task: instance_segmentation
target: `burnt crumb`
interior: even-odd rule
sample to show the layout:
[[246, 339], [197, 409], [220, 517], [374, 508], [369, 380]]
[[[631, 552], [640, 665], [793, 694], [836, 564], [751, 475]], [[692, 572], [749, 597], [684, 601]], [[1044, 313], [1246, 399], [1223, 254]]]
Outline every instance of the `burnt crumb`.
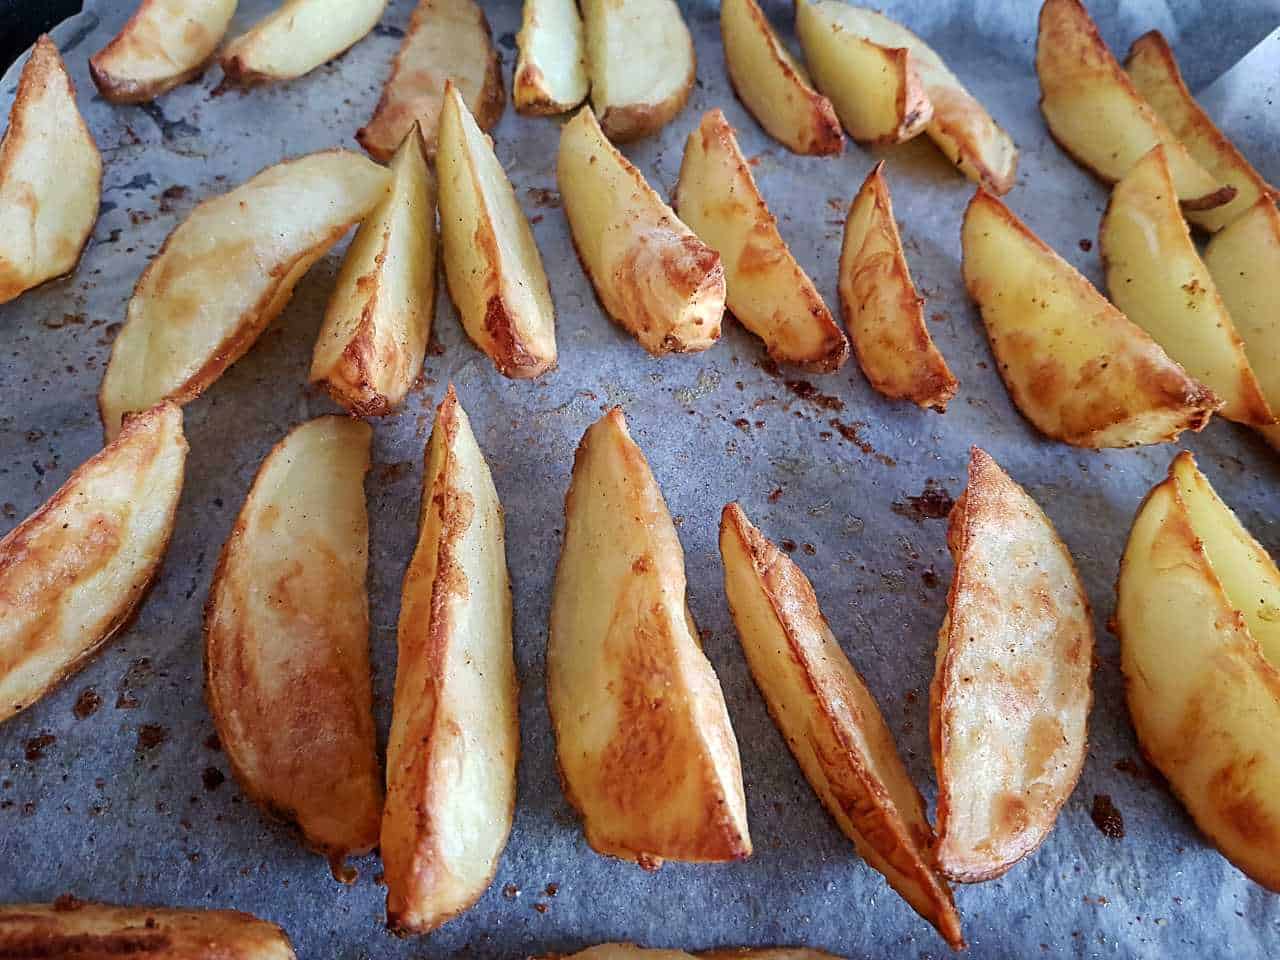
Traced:
[[950, 494], [935, 480], [931, 478], [926, 481], [924, 490], [918, 496], [908, 496], [901, 500], [896, 500], [891, 506], [892, 512], [918, 523], [926, 520], [945, 519], [954, 505], [954, 501]]
[[207, 736], [204, 741], [204, 746], [208, 749], [215, 752], [221, 752], [222, 748], [218, 734], [215, 732]]
[[34, 429], [27, 432], [26, 437], [27, 442], [32, 443], [36, 443], [43, 439], [45, 435], [43, 432], [37, 429]]
[[90, 687], [83, 690], [79, 695], [73, 707], [73, 715], [80, 720], [86, 719], [98, 711], [102, 703], [102, 698], [94, 688]]
[[37, 810], [37, 803], [33, 801], [28, 801], [21, 805], [20, 812], [22, 817], [33, 817]]
[[1122, 840], [1125, 836], [1125, 830], [1123, 816], [1108, 794], [1095, 794], [1091, 810], [1091, 817], [1098, 830], [1105, 836], [1114, 840]]
[[137, 744], [136, 749], [141, 752], [151, 750], [165, 742], [168, 738], [168, 730], [162, 726], [155, 724], [145, 724], [138, 727]]
[[936, 589], [940, 583], [938, 575], [932, 566], [928, 566], [921, 571], [921, 579], [925, 586], [930, 589]]
[[7, 519], [15, 519], [17, 515], [17, 510], [15, 505], [11, 502], [5, 502], [2, 508], [3, 516]]
[[558, 884], [551, 882], [546, 885], [545, 890], [547, 897], [555, 897], [558, 893], [559, 889]]
[[516, 899], [520, 894], [520, 888], [514, 884], [508, 883], [502, 889], [503, 896], [507, 899]]
[[805, 380], [797, 379], [788, 379], [783, 382], [791, 392], [800, 399], [821, 409], [835, 412], [844, 411], [845, 403], [837, 397], [820, 392], [813, 384]]
[[205, 769], [202, 774], [202, 779], [205, 790], [211, 792], [216, 791], [225, 781], [225, 775], [216, 767], [210, 766]]
[[549, 909], [547, 903], [537, 902], [532, 904], [532, 908], [537, 912], [544, 915]]
[[783, 488], [779, 487], [769, 493], [767, 498], [769, 503], [777, 503], [783, 495]]
[[429, 340], [426, 352], [428, 356], [436, 357], [444, 355], [445, 351], [444, 345], [438, 341], [433, 334]]
[[816, 548], [814, 544], [805, 542], [801, 547], [806, 555], [812, 556], [816, 555]]
[[1093, 246], [1092, 241], [1087, 238], [1081, 238], [1078, 243], [1080, 250], [1087, 253], [1091, 251]]
[[56, 742], [56, 737], [46, 732], [42, 733], [27, 740], [25, 744], [25, 757], [28, 762], [34, 763], [43, 759], [45, 750]]
[[838, 419], [831, 419], [828, 423], [840, 434], [843, 439], [855, 445], [865, 454], [875, 454], [875, 448], [861, 436], [861, 429], [865, 427], [866, 423], [862, 421], [856, 421], [850, 425]]
[[174, 212], [176, 204], [186, 200], [189, 195], [189, 188], [180, 184], [173, 184], [159, 194], [159, 211], [164, 214], [170, 214]]
[[780, 546], [782, 550], [789, 554], [795, 552], [797, 545], [793, 539], [785, 538], [780, 541]]
[[558, 191], [539, 187], [531, 187], [526, 189], [526, 193], [535, 207], [548, 208], [557, 208], [561, 206], [561, 197]]
[[734, 421], [734, 426], [744, 432], [749, 432], [750, 424], [748, 420], [744, 418], [739, 418]]

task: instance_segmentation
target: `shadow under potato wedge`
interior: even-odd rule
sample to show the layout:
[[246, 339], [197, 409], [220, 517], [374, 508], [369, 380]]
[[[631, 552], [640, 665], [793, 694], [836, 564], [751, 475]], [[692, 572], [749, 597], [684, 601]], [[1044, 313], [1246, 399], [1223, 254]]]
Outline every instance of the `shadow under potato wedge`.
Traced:
[[219, 59], [228, 83], [243, 86], [294, 79], [302, 76], [338, 56], [368, 34], [377, 24], [386, 8], [388, 0], [284, 0], [280, 6], [250, 29], [227, 44]]
[[521, 29], [516, 39], [519, 52], [512, 82], [514, 106], [519, 113], [534, 115], [557, 115], [573, 109], [586, 99], [590, 87], [584, 29], [576, 0], [524, 0]]

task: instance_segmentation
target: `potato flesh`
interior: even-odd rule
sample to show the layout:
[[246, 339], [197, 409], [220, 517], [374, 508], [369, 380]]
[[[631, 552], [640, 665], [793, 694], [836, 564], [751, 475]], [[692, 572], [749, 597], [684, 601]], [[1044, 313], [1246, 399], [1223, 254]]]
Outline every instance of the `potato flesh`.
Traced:
[[105, 99], [117, 103], [135, 103], [148, 101], [197, 76], [216, 50], [236, 10], [237, 0], [144, 0], [118, 35], [90, 59], [90, 74]]
[[292, 79], [303, 76], [337, 56], [368, 34], [378, 22], [386, 8], [387, 0], [286, 0], [283, 4], [244, 34], [230, 42], [222, 53], [221, 62], [229, 80], [244, 84]]
[[519, 53], [513, 80], [513, 98], [518, 112], [543, 115], [563, 113], [577, 106], [587, 97], [589, 86], [584, 29], [576, 0], [524, 0], [522, 28], [517, 37]]

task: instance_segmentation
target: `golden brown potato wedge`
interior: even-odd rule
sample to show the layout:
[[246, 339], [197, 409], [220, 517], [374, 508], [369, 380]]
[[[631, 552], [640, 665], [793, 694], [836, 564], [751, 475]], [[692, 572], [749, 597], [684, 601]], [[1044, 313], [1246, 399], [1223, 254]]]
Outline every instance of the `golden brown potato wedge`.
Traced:
[[955, 563], [946, 618], [939, 633], [936, 670], [930, 696], [931, 744], [938, 781], [936, 854], [941, 872], [960, 883], [998, 878], [1043, 842], [1079, 778], [1087, 747], [1087, 720], [1091, 702], [1093, 631], [1088, 600], [1069, 552], [1040, 508], [985, 452], [975, 447], [971, 452], [968, 487], [951, 510], [947, 541]]
[[0, 723], [32, 704], [81, 666], [127, 623], [157, 573], [169, 542], [182, 485], [187, 448], [179, 407], [168, 402], [127, 419], [116, 440], [78, 468], [43, 506], [0, 540]]
[[875, 390], [892, 399], [907, 399], [922, 407], [944, 412], [959, 385], [931, 338], [924, 317], [923, 302], [912, 281], [894, 217], [888, 185], [882, 174], [883, 160], [871, 170], [850, 207], [845, 224], [839, 269], [839, 286], [843, 316], [864, 374]]
[[576, 0], [524, 0], [522, 26], [517, 38], [519, 52], [513, 79], [513, 101], [518, 112], [535, 115], [551, 115], [565, 113], [582, 103], [590, 91], [584, 29]]
[[979, 189], [968, 206], [962, 229], [963, 272], [968, 293], [979, 307], [997, 364], [1015, 405], [1036, 428], [1051, 438], [1091, 449], [1173, 441], [1184, 429], [1201, 430], [1221, 402], [1211, 391], [1190, 377], [1146, 332], [1108, 302], [1089, 281], [1038, 238], [997, 198]]
[[965, 947], [959, 918], [949, 888], [935, 870], [932, 848], [935, 838], [926, 816], [924, 801], [909, 776], [873, 696], [835, 638], [820, 609], [810, 581], [795, 564], [752, 525], [736, 502], [722, 512], [719, 542], [725, 570], [726, 595], [750, 670], [773, 717], [815, 793], [863, 858], [956, 950]]
[[371, 428], [363, 421], [327, 415], [295, 427], [265, 458], [218, 561], [205, 614], [206, 697], [221, 743], [241, 789], [269, 812], [298, 824], [306, 844], [327, 857], [337, 879], [354, 879], [343, 866], [346, 856], [366, 852], [377, 843], [383, 801], [373, 722], [366, 586], [368, 532], [363, 479], [369, 467]]
[[507, 102], [499, 62], [486, 16], [474, 0], [419, 0], [374, 112], [368, 124], [357, 132], [356, 139], [375, 158], [386, 162], [416, 123], [420, 126], [429, 157], [435, 153], [446, 82], [452, 80], [483, 131], [492, 128], [500, 118]]
[[1233, 864], [1261, 885], [1280, 893], [1280, 758], [1274, 746], [1280, 716], [1280, 571], [1214, 491], [1186, 451], [1174, 459], [1168, 478], [1153, 489], [1137, 513], [1120, 568], [1115, 619], [1130, 712], [1143, 753], [1159, 769], [1202, 831]]
[[388, 748], [387, 803], [382, 822], [381, 851], [385, 867], [388, 926], [403, 933], [426, 933], [470, 907], [490, 884], [511, 828], [516, 792], [516, 768], [519, 750], [518, 693], [512, 650], [512, 605], [505, 553], [504, 516], [488, 467], [451, 385], [439, 408], [426, 454], [419, 540], [404, 580], [393, 718]]
[[505, 376], [521, 379], [537, 377], [556, 365], [555, 314], [547, 279], [533, 232], [488, 136], [483, 133], [468, 110], [457, 87], [449, 81], [440, 125], [437, 164], [440, 180], [441, 243], [448, 288], [467, 334]]
[[687, 601], [683, 552], [666, 505], [641, 450], [630, 437], [621, 411], [615, 407], [587, 430], [579, 446], [565, 503], [566, 527], [554, 588], [547, 656], [548, 699], [566, 798], [581, 813], [587, 842], [600, 853], [635, 861], [654, 870], [666, 859], [700, 862], [737, 860], [751, 855], [738, 749], [719, 682], [702, 649]]
[[763, 340], [772, 359], [825, 373], [839, 368], [848, 358], [849, 344], [814, 285], [788, 249], [759, 190], [737, 142], [733, 128], [718, 108], [707, 112], [688, 138], [673, 202], [675, 210], [697, 236], [720, 254], [725, 275], [727, 307], [740, 322]]
[[814, 89], [803, 67], [797, 63], [775, 34], [767, 18], [755, 0], [724, 0], [720, 6], [720, 27], [727, 72], [737, 95], [760, 124], [772, 137], [797, 154], [838, 155], [843, 151], [843, 137], [839, 121], [831, 101]]
[[293, 79], [304, 75], [338, 56], [369, 33], [378, 22], [386, 8], [387, 0], [284, 0], [281, 6], [245, 33], [231, 41], [219, 57], [227, 81], [240, 86]]
[[183, 404], [198, 396], [250, 348], [265, 328], [287, 305], [294, 287], [311, 265], [384, 198], [391, 178], [386, 170], [353, 151], [323, 151], [271, 166], [232, 191], [203, 201], [175, 228], [138, 280], [127, 309], [126, 322], [116, 338], [99, 393], [99, 408], [108, 439], [116, 435], [123, 413], [147, 408], [165, 398]]
[[30, 288], [73, 270], [96, 222], [101, 191], [102, 163], [96, 144], [76, 105], [74, 85], [67, 73], [55, 44], [46, 36], [40, 36], [23, 68], [4, 137], [0, 142], [0, 238], [0, 304], [13, 299]]

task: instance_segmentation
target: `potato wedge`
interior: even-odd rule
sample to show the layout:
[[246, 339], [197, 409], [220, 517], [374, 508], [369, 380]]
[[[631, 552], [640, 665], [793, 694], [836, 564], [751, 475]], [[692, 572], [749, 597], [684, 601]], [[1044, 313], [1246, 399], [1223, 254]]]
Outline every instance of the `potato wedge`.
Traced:
[[768, 134], [798, 155], [839, 155], [843, 149], [841, 126], [831, 101], [814, 89], [803, 67], [797, 63], [776, 35], [767, 18], [755, 0], [724, 0], [720, 6], [720, 28], [728, 76], [739, 98]]
[[266, 457], [219, 558], [205, 612], [205, 693], [219, 738], [240, 787], [267, 811], [297, 824], [307, 845], [327, 857], [336, 878], [349, 882], [355, 875], [343, 867], [346, 856], [369, 851], [377, 842], [383, 800], [373, 715], [366, 580], [368, 535], [363, 479], [369, 467], [371, 428], [362, 421], [327, 415], [295, 427]]
[[356, 133], [356, 140], [375, 158], [386, 162], [416, 122], [421, 129], [428, 155], [434, 157], [447, 80], [453, 81], [482, 130], [491, 129], [502, 116], [506, 100], [499, 61], [486, 15], [474, 0], [419, 0], [370, 122]]
[[1168, 478], [1153, 489], [1137, 513], [1120, 568], [1115, 619], [1130, 712], [1143, 753], [1159, 769], [1201, 830], [1225, 857], [1257, 883], [1280, 893], [1280, 757], [1275, 748], [1275, 731], [1280, 723], [1280, 571], [1214, 491], [1186, 451], [1173, 459]]
[[415, 129], [407, 136], [391, 162], [391, 188], [358, 229], [348, 249], [329, 301], [313, 355], [310, 381], [322, 383], [337, 402], [357, 416], [385, 416], [400, 406], [422, 367], [434, 313], [436, 286], [436, 183], [428, 167], [420, 134]]
[[351, 151], [323, 151], [271, 166], [231, 192], [202, 201], [171, 234], [138, 280], [127, 309], [126, 322], [114, 342], [99, 394], [100, 412], [108, 439], [117, 433], [123, 413], [147, 408], [165, 398], [184, 404], [198, 396], [250, 348], [269, 323], [284, 309], [298, 280], [355, 223], [363, 219], [384, 197], [391, 177], [386, 170]]
[[591, 84], [591, 102], [604, 133], [615, 142], [628, 142], [654, 133], [671, 121], [684, 106], [695, 82], [696, 59], [692, 37], [675, 0], [581, 0]]
[[557, 181], [577, 254], [607, 313], [653, 354], [705, 351], [719, 339], [726, 295], [725, 275], [720, 255], [696, 236], [659, 197], [636, 168], [607, 140], [589, 105], [562, 127], [557, 167]]
[[936, 854], [941, 872], [958, 882], [985, 881], [1002, 875], [1044, 841], [1079, 777], [1087, 748], [1087, 719], [1090, 707], [1093, 631], [1088, 600], [1069, 552], [1040, 508], [985, 452], [975, 447], [971, 452], [968, 487], [949, 515], [948, 544], [955, 563], [946, 618], [939, 633], [936, 670], [930, 693], [931, 744], [938, 781]]
[[707, 112], [688, 138], [673, 202], [677, 214], [706, 243], [719, 253], [725, 274], [727, 306], [740, 323], [763, 340], [770, 358], [825, 373], [841, 367], [849, 354], [849, 344], [814, 285], [788, 249], [759, 190], [737, 142], [733, 128], [718, 108]]
[[1221, 403], [1210, 390], [1189, 376], [1146, 332], [1108, 302], [1089, 281], [1038, 238], [998, 199], [979, 189], [968, 206], [962, 228], [963, 271], [967, 290], [980, 310], [997, 364], [1015, 405], [1036, 428], [1053, 439], [1088, 448], [1122, 447], [1171, 441], [1186, 429], [1200, 431]]
[[687, 601], [683, 552], [665, 503], [644, 456], [630, 436], [620, 409], [614, 407], [586, 431], [578, 449], [565, 505], [565, 534], [554, 586], [547, 656], [548, 699], [566, 798], [582, 815], [587, 842], [600, 853], [634, 861], [654, 870], [666, 859], [701, 862], [737, 860], [751, 855], [738, 749], [719, 682], [702, 649]]
[[556, 365], [555, 314], [546, 274], [531, 228], [489, 138], [480, 130], [456, 86], [447, 81], [445, 103], [440, 125], [437, 167], [441, 181], [440, 202], [443, 261], [450, 294], [467, 334], [505, 376], [521, 379], [537, 377]]
[[922, 407], [944, 412], [959, 385], [930, 336], [924, 317], [924, 300], [918, 295], [907, 266], [881, 161], [871, 170], [851, 205], [845, 223], [839, 268], [839, 286], [843, 316], [864, 374], [875, 390], [892, 399], [907, 399]]
[[812, 585], [801, 570], [751, 524], [737, 503], [729, 503], [722, 513], [719, 541], [725, 572], [725, 592], [749, 667], [774, 720], [817, 796], [861, 855], [956, 950], [965, 946], [958, 914], [946, 882], [936, 872], [932, 851], [935, 836], [926, 816], [924, 802], [908, 774], [873, 696], [833, 635], [819, 607]]
[[470, 907], [491, 883], [511, 828], [516, 792], [516, 768], [519, 750], [518, 693], [512, 650], [512, 605], [506, 561], [503, 512], [488, 467], [451, 385], [439, 408], [426, 454], [419, 540], [404, 580], [399, 626], [399, 649], [392, 725], [388, 746], [387, 803], [382, 822], [381, 851], [385, 867], [388, 926], [403, 933], [426, 933]]
[[0, 234], [0, 303], [10, 301], [25, 291], [74, 269], [97, 220], [103, 166], [97, 146], [76, 105], [75, 89], [54, 43], [46, 36], [40, 36], [22, 69], [5, 136], [0, 141], [0, 220], [6, 227]]
[[136, 11], [116, 36], [89, 60], [90, 75], [102, 96], [113, 103], [127, 104], [147, 102], [200, 75], [221, 41], [236, 10], [237, 0], [142, 0]]
[[166, 403], [128, 418], [115, 441], [80, 466], [45, 504], [0, 540], [0, 723], [31, 705], [86, 662], [128, 622], [157, 573], [168, 545], [183, 481], [187, 444], [183, 434], [181, 409]]
[[370, 32], [379, 21], [387, 5], [387, 0], [284, 0], [281, 6], [245, 33], [231, 41], [221, 53], [220, 62], [228, 82], [242, 86], [299, 78], [340, 55]]
[[534, 115], [553, 115], [567, 112], [583, 102], [590, 91], [584, 29], [576, 0], [524, 0], [522, 26], [517, 38], [519, 52], [513, 79], [513, 99], [517, 112]]

